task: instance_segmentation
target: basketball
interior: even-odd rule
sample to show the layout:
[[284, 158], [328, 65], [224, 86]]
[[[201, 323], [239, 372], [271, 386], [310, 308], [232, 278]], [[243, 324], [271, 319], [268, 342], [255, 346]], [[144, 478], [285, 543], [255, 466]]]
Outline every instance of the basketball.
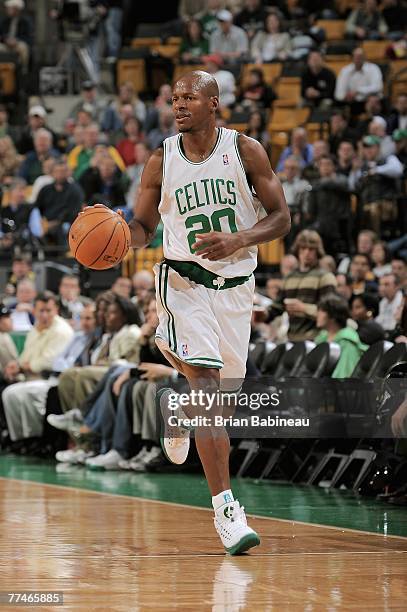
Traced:
[[69, 244], [72, 252], [77, 261], [88, 268], [99, 270], [109, 269], [120, 263], [127, 253], [130, 247], [130, 230], [125, 220], [117, 213], [107, 208], [92, 207], [80, 213], [72, 225], [69, 232]]

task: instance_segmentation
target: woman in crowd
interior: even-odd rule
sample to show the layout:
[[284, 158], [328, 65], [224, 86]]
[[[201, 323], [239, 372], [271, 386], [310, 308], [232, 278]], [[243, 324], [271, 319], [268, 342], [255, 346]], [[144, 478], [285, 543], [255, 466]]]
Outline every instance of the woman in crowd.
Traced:
[[185, 33], [182, 39], [180, 47], [180, 54], [181, 60], [185, 63], [202, 63], [202, 58], [209, 53], [209, 42], [203, 31], [203, 29], [200, 21], [196, 19], [190, 19], [185, 26]]
[[286, 60], [291, 50], [291, 42], [289, 34], [281, 31], [281, 20], [277, 14], [271, 13], [266, 17], [265, 24], [265, 29], [258, 32], [255, 36], [252, 43], [251, 52], [253, 59], [258, 63], [269, 62], [275, 60]]
[[385, 333], [382, 327], [374, 320], [378, 313], [378, 299], [374, 296], [367, 293], [352, 296], [351, 301], [351, 318], [358, 323], [357, 330], [359, 337], [364, 344], [371, 345], [385, 338]]

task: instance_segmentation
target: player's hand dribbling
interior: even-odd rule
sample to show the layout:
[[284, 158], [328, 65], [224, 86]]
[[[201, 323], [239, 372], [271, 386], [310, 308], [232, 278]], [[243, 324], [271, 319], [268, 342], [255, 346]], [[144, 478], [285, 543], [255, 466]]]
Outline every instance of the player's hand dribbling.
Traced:
[[203, 233], [196, 235], [196, 241], [192, 246], [196, 255], [200, 256], [211, 261], [220, 260], [233, 254], [243, 246], [242, 239], [239, 232], [231, 233], [212, 231], [213, 232]]
[[[83, 213], [87, 210], [93, 209], [95, 208], [113, 210], [104, 204], [100, 203], [97, 203], [91, 206], [85, 206], [79, 214], [80, 215]], [[115, 211], [120, 217], [125, 218], [121, 209], [117, 209], [119, 210]]]

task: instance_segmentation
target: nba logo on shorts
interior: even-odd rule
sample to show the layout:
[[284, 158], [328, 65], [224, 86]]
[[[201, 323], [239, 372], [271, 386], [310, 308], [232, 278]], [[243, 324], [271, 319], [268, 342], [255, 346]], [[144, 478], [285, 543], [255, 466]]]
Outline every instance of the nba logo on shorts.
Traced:
[[228, 155], [227, 154], [223, 154], [223, 164], [225, 165], [229, 165]]
[[182, 355], [184, 356], [188, 356], [188, 348], [187, 344], [182, 344], [181, 347], [182, 351]]

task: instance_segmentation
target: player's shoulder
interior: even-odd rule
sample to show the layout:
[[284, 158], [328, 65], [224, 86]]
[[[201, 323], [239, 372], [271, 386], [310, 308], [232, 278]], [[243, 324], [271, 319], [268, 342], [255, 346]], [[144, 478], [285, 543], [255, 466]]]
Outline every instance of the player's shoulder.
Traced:
[[247, 151], [247, 153], [261, 154], [265, 153], [264, 149], [260, 142], [259, 142], [253, 138], [246, 135], [242, 133], [238, 132], [237, 135], [237, 141], [240, 153], [244, 155]]
[[262, 145], [256, 140], [242, 133], [238, 133], [237, 144], [238, 150], [244, 166], [247, 172], [254, 172], [259, 169], [259, 167], [263, 168], [265, 164], [269, 165], [268, 155]]

